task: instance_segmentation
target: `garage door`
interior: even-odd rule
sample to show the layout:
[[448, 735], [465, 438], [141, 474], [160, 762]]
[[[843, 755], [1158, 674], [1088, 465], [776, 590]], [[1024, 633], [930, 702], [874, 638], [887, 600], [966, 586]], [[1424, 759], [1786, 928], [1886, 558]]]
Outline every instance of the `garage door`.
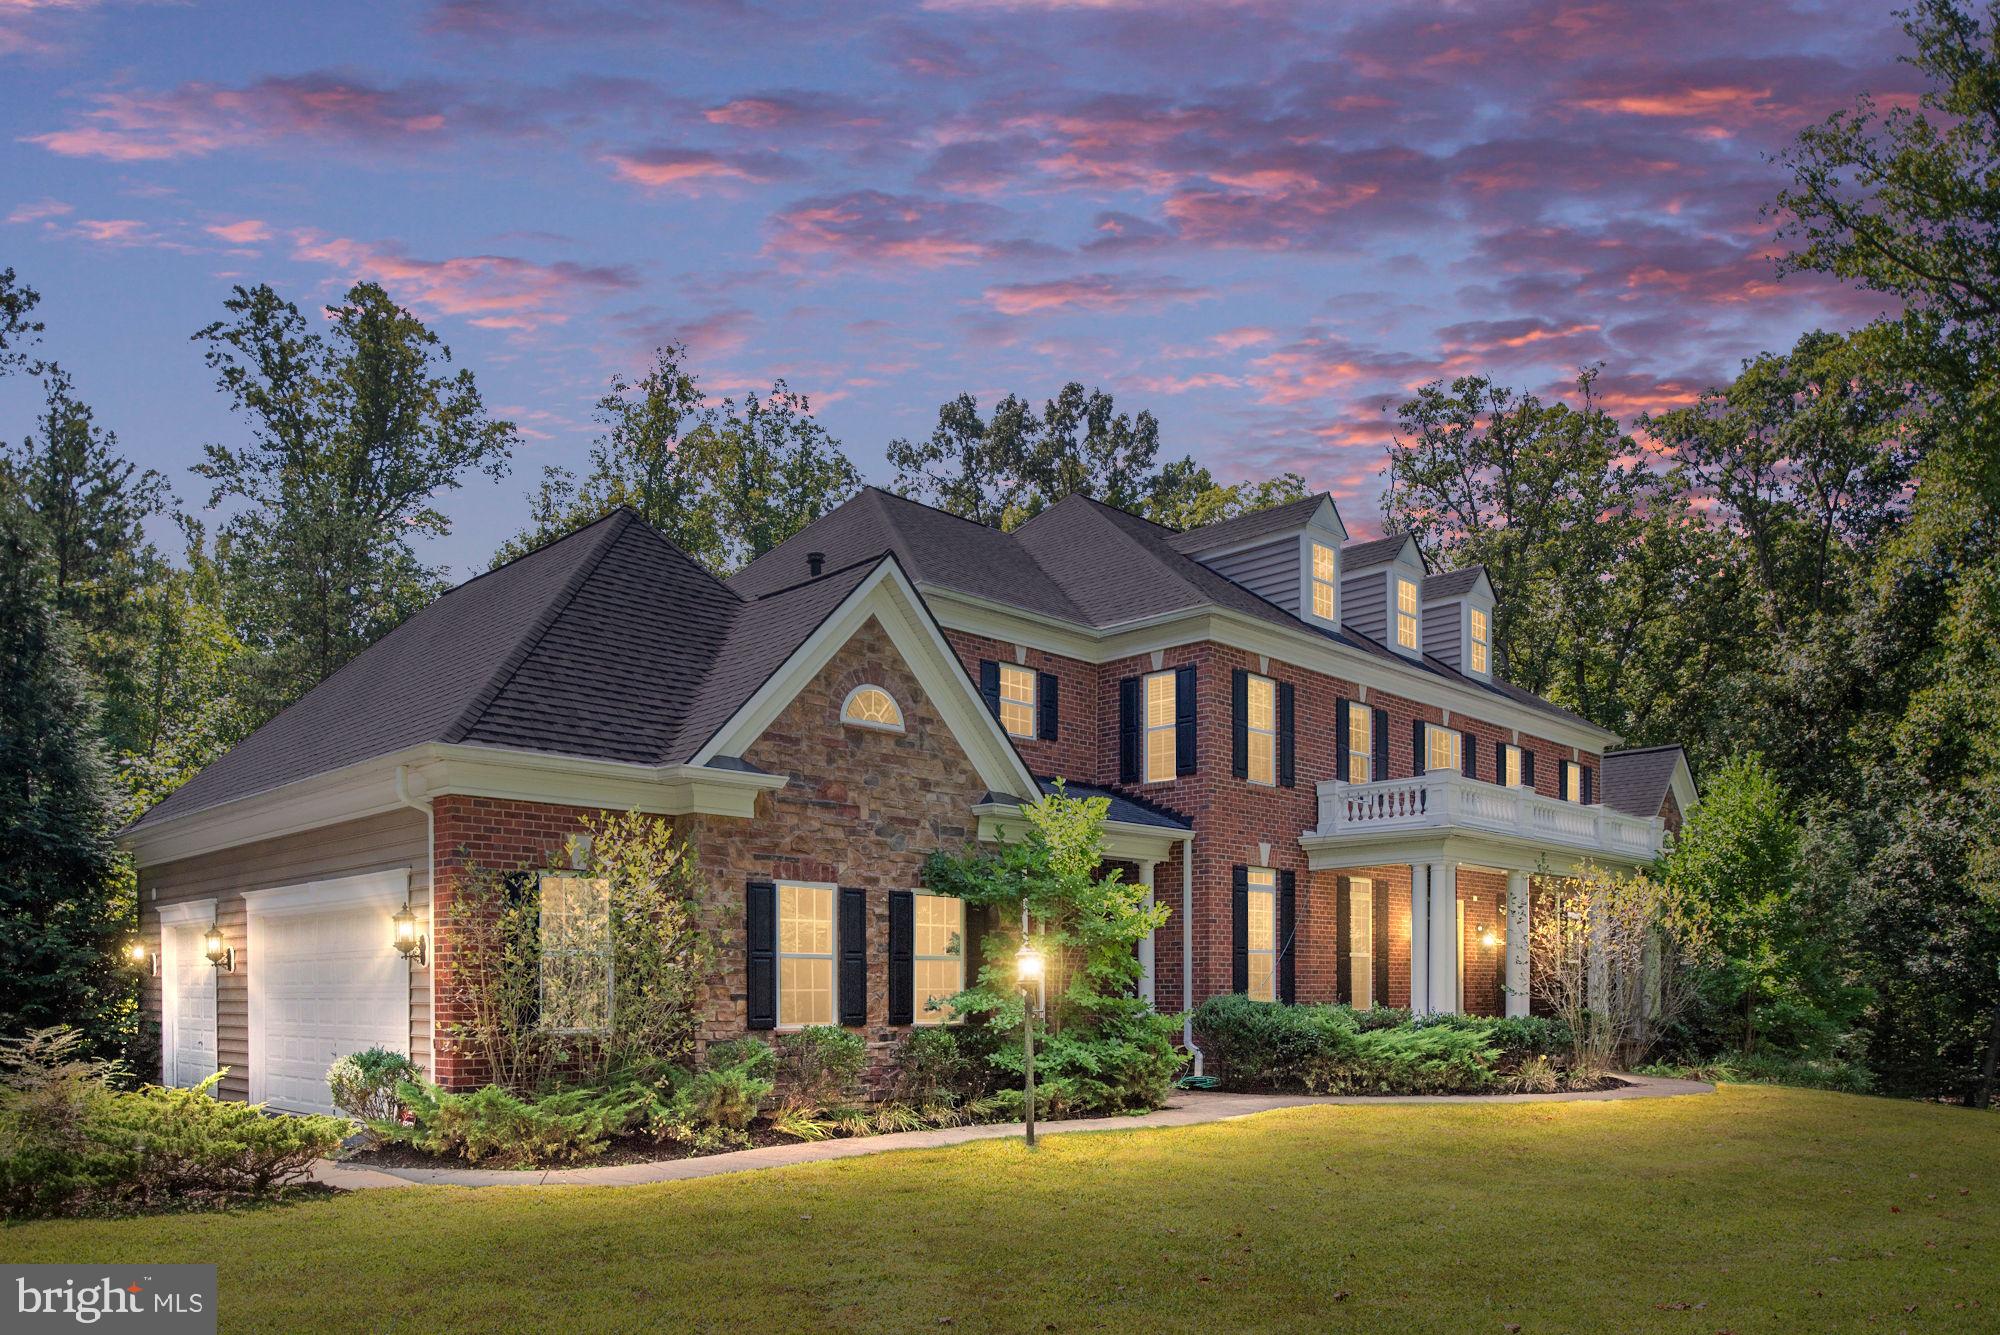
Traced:
[[325, 1078], [328, 1066], [339, 1057], [376, 1045], [407, 1053], [409, 1038], [409, 966], [391, 943], [389, 916], [402, 904], [401, 896], [366, 892], [375, 886], [350, 886], [317, 901], [310, 896], [267, 906], [251, 900], [250, 960], [251, 1098], [290, 1111], [334, 1112]]

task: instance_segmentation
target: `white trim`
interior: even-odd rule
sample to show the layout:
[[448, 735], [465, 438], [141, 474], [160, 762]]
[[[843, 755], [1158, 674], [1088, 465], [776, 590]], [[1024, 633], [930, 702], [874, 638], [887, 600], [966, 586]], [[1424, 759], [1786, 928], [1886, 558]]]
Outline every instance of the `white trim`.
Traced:
[[[1144, 824], [1107, 820], [1104, 825], [1103, 855], [1111, 860], [1140, 862], [1168, 860], [1179, 843], [1192, 837], [1192, 831]], [[978, 820], [977, 837], [984, 842], [1009, 842], [1025, 837], [1029, 827], [1017, 803], [1011, 802], [980, 803], [973, 808]]]
[[[263, 965], [255, 952], [255, 927], [260, 918], [298, 916], [345, 907], [381, 907], [391, 915], [408, 901], [410, 869], [406, 867], [241, 892], [245, 908], [244, 945], [248, 962], [247, 1003], [248, 1100], [253, 1103], [265, 1102], [265, 1060]], [[409, 1051], [407, 976], [402, 989], [405, 1009], [403, 1051]], [[385, 920], [382, 949], [394, 951], [394, 945]]]
[[212, 924], [215, 920], [217, 900], [208, 899], [181, 901], [160, 906], [157, 910], [159, 921], [162, 926], [206, 919]]
[[[844, 698], [840, 707], [838, 720], [842, 725], [897, 734], [905, 733], [904, 714], [901, 705], [887, 688], [872, 682], [864, 682], [853, 687]], [[856, 697], [866, 691], [878, 692], [888, 700], [896, 718], [895, 723], [885, 723], [851, 716], [849, 711]]]

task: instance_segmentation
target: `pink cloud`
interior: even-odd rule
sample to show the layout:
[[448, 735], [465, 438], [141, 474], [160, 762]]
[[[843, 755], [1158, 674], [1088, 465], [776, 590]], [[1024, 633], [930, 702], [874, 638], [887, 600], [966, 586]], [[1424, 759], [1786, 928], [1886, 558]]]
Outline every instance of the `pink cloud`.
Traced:
[[802, 200], [771, 216], [766, 252], [795, 260], [807, 257], [843, 259], [871, 263], [902, 263], [923, 268], [1053, 254], [1053, 247], [1002, 234], [1010, 220], [1003, 210], [982, 204], [862, 190]]
[[235, 245], [250, 245], [270, 239], [272, 233], [268, 224], [258, 219], [244, 219], [235, 222], [209, 225], [205, 229], [208, 233]]
[[60, 155], [134, 162], [201, 156], [223, 149], [262, 145], [290, 137], [377, 144], [400, 140], [436, 140], [447, 125], [447, 105], [437, 89], [385, 89], [328, 74], [267, 78], [242, 88], [192, 82], [162, 93], [113, 91], [94, 94], [76, 126], [26, 138]]
[[70, 214], [75, 208], [67, 203], [50, 198], [39, 200], [19, 205], [8, 214], [5, 221], [10, 224], [27, 224], [37, 222], [44, 222]]
[[688, 192], [721, 182], [767, 183], [791, 172], [790, 164], [776, 154], [726, 155], [698, 149], [661, 146], [624, 153], [608, 154], [607, 158], [619, 178], [652, 189], [674, 187]]
[[346, 280], [364, 277], [381, 283], [397, 297], [448, 315], [466, 317], [474, 326], [505, 330], [527, 330], [567, 321], [577, 304], [631, 290], [640, 285], [636, 272], [624, 266], [589, 266], [568, 262], [544, 264], [506, 255], [468, 255], [436, 260], [411, 256], [400, 244], [327, 237], [305, 230], [293, 232], [294, 259], [326, 265]]
[[1023, 315], [1062, 310], [1105, 312], [1194, 300], [1209, 295], [1206, 289], [1190, 286], [1172, 277], [1150, 278], [1131, 275], [1092, 273], [1064, 279], [998, 285], [986, 288], [983, 295], [988, 304], [1004, 315]]

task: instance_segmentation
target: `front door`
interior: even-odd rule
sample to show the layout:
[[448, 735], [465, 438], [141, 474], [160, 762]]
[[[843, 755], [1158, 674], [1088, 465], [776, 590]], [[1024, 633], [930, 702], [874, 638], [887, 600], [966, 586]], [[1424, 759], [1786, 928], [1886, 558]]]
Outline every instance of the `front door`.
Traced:
[[175, 1087], [196, 1086], [216, 1070], [216, 968], [207, 961], [201, 946], [206, 924], [195, 922], [169, 924], [163, 931], [162, 1083]]

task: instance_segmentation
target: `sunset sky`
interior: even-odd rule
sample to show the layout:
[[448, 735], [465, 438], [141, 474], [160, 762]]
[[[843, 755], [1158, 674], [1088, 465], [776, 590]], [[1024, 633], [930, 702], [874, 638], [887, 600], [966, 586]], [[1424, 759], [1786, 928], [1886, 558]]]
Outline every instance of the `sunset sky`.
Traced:
[[[1381, 4], [952, 0], [894, 6], [497, 0], [398, 5], [0, 0], [0, 261], [43, 292], [47, 342], [132, 457], [168, 472], [184, 501], [203, 496], [187, 469], [205, 441], [242, 439], [187, 336], [216, 317], [232, 283], [266, 280], [304, 307], [370, 277], [433, 324], [525, 438], [511, 477], [447, 497], [457, 531], [426, 554], [468, 575], [525, 519], [525, 493], [544, 462], [581, 462], [593, 402], [613, 373], [640, 371], [656, 343], [684, 339], [706, 389], [727, 394], [787, 377], [873, 482], [889, 483], [885, 442], [930, 431], [940, 401], [962, 390], [1043, 398], [1074, 378], [1160, 417], [1165, 454], [1195, 453], [1226, 480], [1290, 469], [1335, 492], [1352, 527], [1373, 527], [1389, 404], [1426, 379], [1481, 370], [1521, 387], [1559, 391], [1579, 364], [1603, 362], [1605, 401], [1622, 415], [1680, 400], [1813, 326], [1849, 328], [1879, 310], [1879, 299], [1773, 273], [1774, 152], [1861, 91], [1908, 101], [1903, 39], [1886, 3]], [[0, 384], [0, 435], [20, 439], [39, 396], [18, 378]]]

